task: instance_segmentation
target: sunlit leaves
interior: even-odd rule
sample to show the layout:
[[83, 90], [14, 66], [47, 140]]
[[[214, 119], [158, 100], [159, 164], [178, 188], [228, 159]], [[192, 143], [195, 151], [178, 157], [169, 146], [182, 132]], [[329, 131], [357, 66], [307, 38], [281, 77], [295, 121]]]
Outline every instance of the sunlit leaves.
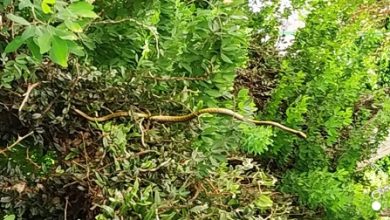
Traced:
[[58, 64], [59, 64], [64, 67], [67, 67], [67, 63], [69, 54], [69, 49], [66, 41], [56, 36], [52, 38], [52, 46], [50, 50], [50, 58], [55, 62]]
[[81, 32], [83, 31], [81, 27], [78, 23], [67, 20], [64, 22], [67, 28], [70, 28], [68, 29], [74, 32]]
[[[74, 2], [68, 5], [66, 4], [59, 4], [54, 7], [56, 0], [43, 0], [41, 3], [41, 9], [44, 14], [48, 14], [48, 17], [51, 17], [48, 24], [42, 24], [45, 23], [34, 14], [34, 19], [37, 19], [33, 25], [23, 17], [8, 13], [7, 18], [19, 25], [27, 26], [21, 35], [14, 38], [7, 46], [4, 51], [6, 53], [16, 52], [21, 47], [29, 50], [33, 56], [39, 60], [47, 53], [54, 62], [66, 68], [68, 59], [70, 53], [80, 56], [84, 55], [83, 49], [76, 42], [80, 38], [74, 33], [80, 33], [84, 30], [80, 24], [85, 25], [85, 19], [81, 21], [82, 18], [96, 18], [97, 16], [93, 11], [93, 7], [90, 3], [83, 1]], [[31, 1], [25, 0], [20, 3], [20, 8], [30, 7], [34, 11], [39, 9], [30, 2]], [[59, 25], [55, 26], [50, 25], [51, 22], [57, 22], [62, 21]], [[28, 47], [22, 47], [25, 43]]]
[[3, 218], [3, 220], [15, 220], [16, 216], [12, 214], [8, 215], [5, 215]]
[[290, 105], [286, 112], [287, 119], [287, 123], [291, 124], [295, 124], [304, 123], [304, 114], [308, 111], [307, 104], [309, 97], [307, 96], [301, 96], [303, 97], [298, 97], [296, 101]]
[[252, 97], [250, 96], [249, 89], [242, 89], [238, 92], [237, 97], [237, 101], [236, 99], [238, 109], [241, 113], [250, 117], [254, 116], [253, 115], [257, 110], [256, 104], [254, 102]]
[[42, 0], [41, 5], [42, 11], [46, 14], [53, 13], [52, 9], [53, 5], [56, 3], [56, 0]]
[[240, 124], [239, 126], [241, 133], [242, 145], [242, 149], [250, 153], [257, 154], [261, 154], [265, 152], [271, 147], [273, 143], [272, 139], [273, 135], [273, 132], [271, 128], [267, 127], [257, 126], [244, 124]]
[[72, 3], [68, 8], [72, 13], [78, 16], [88, 18], [94, 18], [98, 17], [96, 13], [94, 12], [93, 11], [93, 6], [87, 2], [83, 1], [79, 1], [79, 2]]
[[272, 207], [273, 203], [272, 199], [268, 196], [263, 194], [259, 196], [255, 201], [255, 205], [260, 208], [265, 209], [263, 208], [268, 208]]
[[39, 35], [36, 39], [37, 45], [38, 45], [40, 49], [40, 53], [43, 54], [49, 51], [51, 47], [52, 36], [51, 32], [50, 32], [46, 29], [44, 29], [40, 36]]
[[227, 56], [225, 54], [221, 53], [221, 59], [227, 63], [233, 64], [231, 63], [233, 63], [231, 59]]
[[[386, 52], [381, 51], [381, 45], [386, 48], [384, 39], [380, 33], [383, 24], [379, 24], [373, 19], [367, 19], [368, 14], [360, 11], [376, 9], [375, 1], [359, 1], [334, 1], [330, 3], [323, 1], [312, 1], [311, 11], [306, 22], [306, 26], [297, 32], [295, 42], [290, 49], [288, 54], [283, 60], [279, 83], [268, 106], [269, 116], [279, 118], [290, 125], [306, 129], [309, 137], [306, 142], [288, 139], [283, 135], [278, 135], [274, 140], [274, 149], [279, 150], [278, 154], [288, 158], [286, 165], [296, 167], [288, 174], [283, 188], [290, 192], [296, 193], [302, 203], [313, 209], [325, 209], [326, 216], [335, 219], [351, 219], [357, 217], [355, 213], [359, 213], [359, 217], [370, 219], [374, 219], [375, 214], [365, 202], [354, 203], [350, 201], [369, 201], [370, 197], [359, 192], [355, 195], [353, 191], [361, 182], [355, 183], [356, 165], [378, 146], [379, 141], [384, 132], [388, 133], [390, 117], [383, 117], [383, 110], [379, 103], [387, 102], [388, 96], [378, 95], [383, 93], [383, 89], [378, 84], [378, 75], [382, 73], [377, 61], [373, 61], [383, 56], [388, 56]], [[294, 164], [289, 163], [294, 160]]]
[[[65, 188], [87, 187], [86, 181], [96, 182], [97, 197], [96, 206], [101, 214], [96, 219], [116, 219], [138, 216], [143, 219], [212, 218], [231, 219], [278, 218], [267, 214], [290, 213], [288, 208], [277, 209], [279, 193], [269, 193], [275, 182], [261, 171], [263, 165], [268, 163], [271, 171], [280, 162], [271, 157], [267, 157], [266, 153], [278, 153], [274, 146], [285, 149], [286, 145], [274, 142], [282, 137], [277, 131], [269, 127], [258, 126], [221, 115], [203, 115], [192, 122], [164, 124], [132, 117], [125, 117], [102, 124], [90, 123], [95, 129], [80, 129], [90, 125], [86, 121], [69, 112], [71, 107], [82, 108], [91, 115], [103, 115], [121, 109], [127, 111], [133, 105], [140, 107], [136, 111], [175, 115], [193, 111], [197, 108], [214, 107], [228, 107], [250, 118], [288, 122], [298, 130], [310, 119], [319, 120], [326, 116], [313, 117], [313, 108], [324, 114], [321, 108], [332, 109], [333, 105], [313, 105], [314, 100], [321, 100], [325, 104], [344, 96], [344, 88], [356, 88], [360, 80], [331, 81], [342, 73], [343, 62], [336, 63], [332, 53], [338, 50], [327, 50], [322, 53], [321, 62], [335, 62], [327, 72], [306, 70], [301, 72], [299, 67], [305, 67], [303, 58], [306, 54], [287, 61], [282, 72], [271, 70], [270, 74], [280, 74], [281, 92], [272, 116], [260, 117], [251, 95], [261, 84], [232, 93], [237, 68], [245, 67], [249, 45], [250, 35], [247, 29], [245, 5], [239, 5], [244, 1], [208, 1], [135, 1], [128, 5], [126, 1], [94, 1], [102, 17], [99, 22], [89, 23], [96, 16], [90, 1], [57, 1], [54, 6], [47, 0], [47, 8], [35, 6], [36, 17], [31, 12], [31, 5], [21, 13], [15, 9], [15, 13], [32, 23], [28, 26], [13, 21], [19, 41], [9, 45], [7, 59], [6, 71], [0, 76], [8, 89], [30, 69], [40, 69], [34, 79], [42, 80], [42, 86], [33, 91], [23, 113], [33, 120], [34, 129], [39, 129], [52, 118], [62, 118], [61, 129], [67, 132], [63, 138], [60, 132], [53, 129], [52, 137], [76, 140], [64, 141], [66, 149], [56, 145], [60, 155], [67, 154], [61, 166], [52, 171], [59, 175], [71, 173], [79, 177], [80, 183]], [[346, 125], [354, 111], [341, 107], [327, 115], [328, 123], [321, 123], [321, 131], [312, 135], [311, 139], [321, 139], [332, 128], [337, 131]], [[311, 153], [307, 163], [317, 163], [315, 150], [307, 151], [309, 147], [319, 147], [296, 141], [289, 133], [282, 136], [293, 143], [290, 164], [277, 170], [282, 172], [299, 160], [293, 157], [295, 152], [304, 159], [306, 153]], [[71, 67], [57, 71], [62, 67], [67, 67], [69, 57], [73, 55], [80, 56], [87, 54], [85, 62], [73, 58]], [[58, 65], [35, 63], [37, 67], [25, 61], [51, 60]], [[327, 74], [315, 84], [307, 85], [308, 78], [316, 78], [321, 74]], [[318, 53], [319, 49], [302, 47], [303, 52]], [[335, 96], [326, 97], [333, 88], [341, 88]], [[58, 206], [62, 214], [65, 200], [61, 200]], [[21, 94], [27, 89], [25, 84], [16, 91]], [[74, 198], [69, 198], [69, 207], [74, 206]], [[24, 97], [19, 97], [15, 102], [17, 107]], [[261, 66], [265, 60], [254, 58]], [[88, 46], [89, 50], [83, 49], [82, 44]], [[290, 206], [288, 202], [282, 201], [283, 205]], [[354, 74], [352, 65], [349, 74]], [[328, 38], [327, 44], [334, 45]], [[291, 99], [300, 95], [301, 99]]]
[[[336, 147], [332, 145], [343, 139], [350, 132], [354, 131], [357, 121], [353, 120], [353, 110], [361, 95], [368, 93], [372, 93], [375, 87], [377, 77], [375, 58], [377, 54], [375, 47], [379, 47], [380, 35], [373, 36], [368, 33], [375, 33], [375, 27], [371, 30], [364, 30], [364, 39], [361, 35], [361, 26], [367, 22], [362, 18], [357, 18], [345, 24], [338, 22], [334, 19], [341, 14], [345, 17], [352, 16], [351, 12], [363, 2], [354, 0], [353, 4], [342, 1], [337, 1], [326, 6], [321, 2], [313, 3], [313, 10], [306, 22], [306, 26], [297, 33], [296, 40], [290, 49], [290, 54], [283, 59], [281, 78], [267, 109], [270, 117], [278, 117], [293, 126], [308, 128], [309, 136], [317, 138], [310, 139], [309, 143], [303, 145], [308, 146], [299, 149], [302, 163], [298, 163], [305, 169], [308, 165], [308, 159], [302, 159], [305, 155], [318, 164], [320, 160], [325, 165], [329, 159], [334, 161], [334, 155], [325, 156], [325, 150], [323, 146]], [[287, 143], [281, 137], [278, 141], [283, 150], [292, 145]], [[338, 145], [338, 149], [347, 147]], [[281, 108], [286, 114], [280, 113]], [[319, 20], [324, 21], [319, 25]], [[318, 159], [313, 160], [313, 155]]]

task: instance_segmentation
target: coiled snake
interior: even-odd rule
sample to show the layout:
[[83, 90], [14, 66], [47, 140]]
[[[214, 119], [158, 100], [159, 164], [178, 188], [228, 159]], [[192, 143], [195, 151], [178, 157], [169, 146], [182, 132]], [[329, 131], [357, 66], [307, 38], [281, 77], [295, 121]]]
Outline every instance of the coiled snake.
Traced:
[[262, 125], [273, 126], [296, 135], [302, 138], [307, 138], [306, 134], [301, 131], [295, 130], [273, 121], [261, 121], [247, 118], [240, 114], [233, 111], [229, 109], [221, 108], [207, 108], [196, 111], [189, 114], [176, 116], [164, 115], [151, 115], [144, 113], [135, 112], [129, 111], [128, 112], [124, 111], [120, 111], [103, 116], [99, 117], [92, 117], [78, 109], [74, 108], [74, 111], [81, 116], [90, 121], [103, 122], [114, 118], [121, 117], [131, 117], [147, 119], [147, 120], [159, 122], [185, 122], [193, 119], [203, 114], [209, 113], [212, 114], [218, 114], [227, 115], [242, 121], [249, 122], [258, 125]]

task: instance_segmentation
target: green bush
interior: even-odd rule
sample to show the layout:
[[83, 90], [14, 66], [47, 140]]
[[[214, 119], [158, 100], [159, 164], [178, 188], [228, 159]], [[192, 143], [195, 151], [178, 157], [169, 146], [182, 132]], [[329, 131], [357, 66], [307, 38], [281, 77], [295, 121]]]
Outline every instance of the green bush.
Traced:
[[[373, 200], [369, 193], [384, 186], [388, 173], [367, 168], [361, 172], [356, 171], [356, 164], [367, 157], [387, 135], [390, 124], [390, 104], [387, 81], [389, 54], [386, 14], [375, 13], [384, 3], [373, 1], [329, 1], [292, 2], [295, 9], [309, 5], [310, 12], [306, 20], [306, 27], [297, 32], [295, 42], [285, 57], [278, 54], [275, 44], [279, 39], [279, 24], [291, 11], [279, 12], [279, 1], [271, 1], [258, 14], [250, 12], [246, 1], [202, 1], [152, 0], [148, 1], [24, 0], [19, 1], [7, 0], [0, 3], [1, 28], [0, 33], [0, 142], [3, 147], [0, 152], [0, 215], [5, 219], [188, 219], [289, 219], [293, 218], [336, 219], [372, 219], [379, 215], [369, 207]], [[269, 127], [257, 126], [228, 117], [206, 114], [186, 123], [157, 123], [146, 118], [122, 117], [103, 122], [89, 121], [77, 114], [76, 107], [91, 116], [105, 115], [121, 110], [134, 117], [134, 112], [168, 115], [180, 115], [208, 107], [225, 107], [250, 118], [273, 120], [308, 133], [306, 140]], [[380, 200], [383, 209], [389, 208], [389, 193], [382, 193]]]
[[281, 63], [281, 77], [270, 101], [268, 102], [265, 115], [271, 118], [278, 118], [290, 126], [307, 128], [308, 140], [293, 139], [278, 133], [270, 150], [269, 155], [277, 158], [277, 162], [282, 169], [290, 168], [288, 174], [284, 176], [282, 187], [284, 192], [297, 194], [300, 203], [318, 211], [324, 210], [328, 219], [373, 219], [376, 215], [368, 206], [372, 200], [367, 192], [370, 188], [360, 186], [359, 173], [355, 171], [357, 163], [370, 155], [387, 136], [390, 121], [389, 96], [381, 78], [388, 70], [384, 63], [388, 63], [388, 37], [383, 22], [386, 16], [374, 15], [370, 12], [382, 7], [381, 3], [358, 1], [335, 1], [331, 3], [316, 1], [311, 4], [309, 16], [305, 19], [307, 25], [297, 32], [295, 42]]

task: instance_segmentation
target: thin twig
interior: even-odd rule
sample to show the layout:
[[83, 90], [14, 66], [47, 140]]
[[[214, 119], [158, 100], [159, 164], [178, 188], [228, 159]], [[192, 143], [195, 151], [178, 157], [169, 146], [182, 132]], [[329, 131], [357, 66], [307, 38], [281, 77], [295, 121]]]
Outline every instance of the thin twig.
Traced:
[[103, 106], [101, 106], [101, 108], [106, 110], [112, 114], [113, 113], [114, 113], [112, 110], [107, 107]]
[[62, 188], [65, 188], [73, 185], [79, 183], [78, 181], [75, 181], [68, 183], [63, 186]]
[[21, 112], [24, 106], [27, 102], [30, 94], [34, 88], [40, 85], [40, 82], [32, 84], [30, 84], [28, 85], [28, 89], [27, 89], [26, 93], [23, 94], [24, 98], [19, 108], [19, 113]]
[[145, 138], [144, 139], [145, 134], [144, 129], [142, 124], [144, 119], [142, 118], [141, 120], [140, 118], [139, 127], [141, 134], [141, 143], [143, 147], [146, 147]]
[[177, 205], [177, 200], [176, 202], [172, 202], [169, 204], [165, 203], [164, 205], [159, 207], [158, 209], [160, 210], [160, 214], [167, 212], [169, 210], [174, 209], [176, 210], [188, 208], [192, 206], [190, 203], [189, 203], [182, 205]]
[[139, 156], [137, 157], [144, 155], [144, 154], [153, 153], [159, 154], [159, 152], [155, 150], [143, 150], [145, 151], [141, 151], [137, 153], [135, 153], [135, 156]]
[[158, 210], [158, 208], [155, 209], [156, 216], [156, 220], [160, 220]]
[[65, 197], [65, 203], [64, 216], [64, 220], [67, 220], [67, 215], [68, 201], [68, 197]]
[[21, 137], [19, 136], [18, 135], [18, 139], [12, 144], [4, 149], [0, 150], [0, 154], [2, 154], [6, 156], [5, 152], [9, 151], [11, 149], [21, 142], [22, 141], [33, 134], [35, 132], [33, 131], [32, 131], [27, 134]]
[[89, 181], [90, 183], [90, 172], [89, 161], [89, 157], [88, 153], [86, 149], [86, 145], [84, 133], [82, 132], [80, 132], [82, 137], [82, 139], [83, 145], [82, 143], [84, 156], [86, 167], [86, 172], [87, 170], [86, 176], [89, 182], [88, 183], [90, 189]]
[[29, 148], [27, 148], [26, 153], [26, 160], [28, 161], [38, 169], [41, 169], [41, 167], [29, 157]]
[[199, 194], [201, 190], [199, 188], [198, 184], [195, 185], [195, 190], [196, 190], [192, 198], [189, 199], [188, 202], [191, 203], [195, 201], [199, 195]]

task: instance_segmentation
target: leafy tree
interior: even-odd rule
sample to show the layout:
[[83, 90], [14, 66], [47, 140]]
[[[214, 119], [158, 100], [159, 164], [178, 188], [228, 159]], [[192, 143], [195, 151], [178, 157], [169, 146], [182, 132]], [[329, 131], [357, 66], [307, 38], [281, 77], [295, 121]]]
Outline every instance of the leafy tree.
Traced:
[[369, 201], [369, 194], [362, 194], [362, 189], [358, 187], [358, 179], [355, 172], [356, 164], [374, 150], [388, 133], [389, 121], [389, 100], [380, 78], [388, 69], [382, 63], [387, 62], [388, 56], [386, 43], [388, 39], [383, 21], [385, 17], [372, 12], [382, 7], [382, 3], [358, 1], [335, 1], [331, 3], [316, 1], [310, 5], [310, 12], [306, 20], [306, 26], [297, 33], [295, 42], [281, 65], [281, 77], [271, 99], [267, 105], [267, 117], [278, 117], [287, 124], [294, 127], [302, 126], [307, 128], [308, 140], [291, 139], [282, 134], [277, 135], [270, 153], [277, 156], [279, 164], [294, 167], [285, 177], [283, 191], [297, 193], [300, 201], [312, 208], [324, 208], [330, 219], [354, 218], [357, 214], [364, 218], [372, 218], [375, 214], [371, 210], [360, 211], [362, 204], [350, 203], [357, 198]]
[[[386, 4], [379, 1], [293, 1], [293, 8], [306, 8], [311, 11], [305, 21], [307, 25], [296, 34], [296, 40], [286, 56], [281, 56], [274, 45], [278, 42], [281, 19], [291, 14], [290, 10], [280, 11], [280, 1], [269, 1], [258, 14], [251, 12], [247, 1], [202, 1], [155, 0], [145, 1], [115, 0], [111, 1], [63, 0], [5, 0], [0, 3], [0, 139], [0, 171], [0, 214], [5, 219], [123, 219], [261, 219], [319, 218], [340, 219], [373, 219], [379, 215], [371, 209], [372, 198], [368, 192], [382, 189], [388, 179], [388, 169], [356, 171], [356, 164], [367, 157], [387, 135], [390, 122], [390, 103], [388, 91], [389, 46], [387, 13], [379, 10]], [[203, 115], [184, 123], [157, 123], [146, 118], [122, 117], [102, 122], [85, 120], [74, 109], [81, 109], [89, 115], [103, 115], [122, 110], [132, 117], [136, 111], [148, 114], [176, 115], [185, 114], [206, 107], [222, 107], [231, 109], [249, 118], [262, 118], [281, 122], [293, 128], [305, 130], [309, 137], [304, 140], [268, 127], [258, 126], [223, 116]], [[389, 207], [389, 193], [381, 191], [379, 199], [384, 209]], [[387, 161], [379, 162], [386, 168]]]

